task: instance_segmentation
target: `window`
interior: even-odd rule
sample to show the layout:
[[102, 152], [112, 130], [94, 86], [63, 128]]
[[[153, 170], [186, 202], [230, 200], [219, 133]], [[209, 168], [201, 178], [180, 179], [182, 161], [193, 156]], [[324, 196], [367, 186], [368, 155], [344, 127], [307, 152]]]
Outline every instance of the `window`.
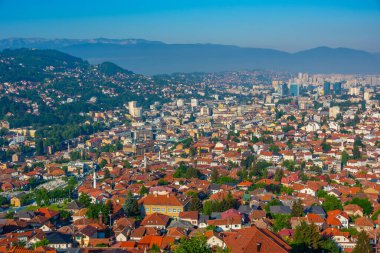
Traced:
[[161, 211], [164, 212], [165, 212], [165, 208], [161, 208]]
[[156, 210], [156, 208], [152, 208], [152, 211], [155, 212]]
[[148, 212], [150, 211], [150, 208], [147, 208], [145, 209], [147, 213]]
[[168, 212], [172, 212], [172, 209], [170, 208], [168, 208]]

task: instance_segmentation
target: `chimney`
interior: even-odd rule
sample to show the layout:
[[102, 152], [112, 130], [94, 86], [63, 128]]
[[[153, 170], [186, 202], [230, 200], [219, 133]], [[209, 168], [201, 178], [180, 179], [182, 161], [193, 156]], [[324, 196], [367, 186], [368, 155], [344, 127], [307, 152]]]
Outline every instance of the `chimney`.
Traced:
[[260, 252], [261, 250], [261, 245], [263, 245], [259, 242], [256, 243], [256, 248], [257, 252]]

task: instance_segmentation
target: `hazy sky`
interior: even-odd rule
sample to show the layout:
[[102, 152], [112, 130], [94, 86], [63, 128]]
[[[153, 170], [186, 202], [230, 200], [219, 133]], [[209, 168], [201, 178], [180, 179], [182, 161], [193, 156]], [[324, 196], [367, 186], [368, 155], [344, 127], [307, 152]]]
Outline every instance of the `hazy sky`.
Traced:
[[248, 47], [274, 48], [289, 51], [295, 51], [319, 46], [346, 47], [380, 52], [380, 0], [297, 0], [291, 1], [275, 0], [157, 0], [0, 0], [0, 38], [19, 37], [73, 38], [138, 38], [163, 41], [169, 43], [211, 43], [230, 44]]

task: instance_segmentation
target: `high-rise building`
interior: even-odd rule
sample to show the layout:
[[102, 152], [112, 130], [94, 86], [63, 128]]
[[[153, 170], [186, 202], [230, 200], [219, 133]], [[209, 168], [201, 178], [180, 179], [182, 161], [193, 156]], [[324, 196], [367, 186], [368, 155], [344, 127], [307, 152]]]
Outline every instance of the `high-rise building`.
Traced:
[[331, 84], [328, 82], [324, 82], [323, 89], [323, 93], [325, 96], [330, 95], [331, 95]]
[[138, 107], [137, 106], [137, 101], [132, 101], [128, 102], [128, 109], [130, 114], [132, 115], [134, 111], [134, 108]]
[[299, 96], [299, 84], [295, 83], [291, 83], [293, 84], [290, 84], [290, 95], [293, 96]]
[[133, 117], [140, 118], [142, 115], [142, 107], [136, 107], [136, 109], [135, 107], [132, 115]]
[[141, 117], [142, 113], [142, 107], [137, 107], [137, 102], [135, 101], [131, 101], [128, 103], [128, 107], [129, 113], [132, 117]]
[[280, 95], [281, 96], [287, 96], [289, 93], [289, 89], [287, 84], [285, 83], [283, 83], [279, 85], [278, 88], [279, 89], [278, 92]]
[[341, 95], [342, 93], [342, 86], [341, 82], [335, 82], [333, 85], [333, 91], [335, 95]]

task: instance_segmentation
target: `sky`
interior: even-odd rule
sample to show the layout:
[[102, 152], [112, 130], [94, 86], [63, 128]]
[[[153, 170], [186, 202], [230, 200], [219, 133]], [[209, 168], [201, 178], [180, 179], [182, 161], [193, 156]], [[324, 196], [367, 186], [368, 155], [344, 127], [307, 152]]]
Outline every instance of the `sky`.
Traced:
[[272, 48], [292, 52], [322, 46], [355, 48], [373, 52], [380, 52], [380, 0], [295, 0], [291, 1], [279, 0], [58, 0], [0, 0], [0, 38], [22, 37], [63, 38], [114, 38], [123, 39], [134, 38], [161, 41], [168, 43], [206, 43], [236, 45], [246, 47]]

